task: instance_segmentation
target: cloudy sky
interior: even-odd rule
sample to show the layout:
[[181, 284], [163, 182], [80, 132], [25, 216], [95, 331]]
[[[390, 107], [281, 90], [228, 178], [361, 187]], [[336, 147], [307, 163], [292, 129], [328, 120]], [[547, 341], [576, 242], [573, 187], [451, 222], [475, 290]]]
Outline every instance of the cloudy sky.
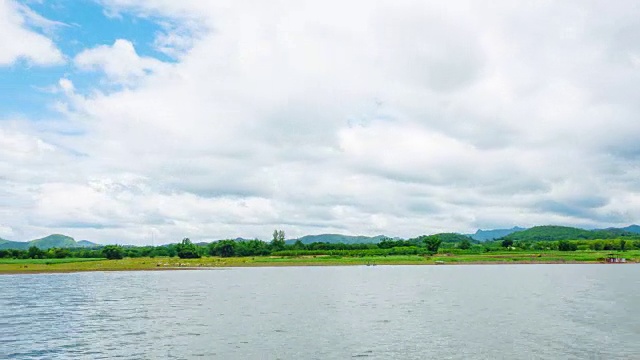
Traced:
[[242, 236], [268, 239], [274, 228], [284, 229], [289, 237], [326, 232], [407, 237], [444, 231], [469, 232], [484, 228], [553, 224], [592, 227], [626, 225], [640, 221], [640, 6], [637, 0], [601, 1], [494, 1], [489, 5], [470, 0], [432, 1], [180, 0], [24, 1], [0, 0], [0, 237], [19, 241], [59, 233], [103, 243], [147, 244], [177, 241], [187, 236], [198, 241]]

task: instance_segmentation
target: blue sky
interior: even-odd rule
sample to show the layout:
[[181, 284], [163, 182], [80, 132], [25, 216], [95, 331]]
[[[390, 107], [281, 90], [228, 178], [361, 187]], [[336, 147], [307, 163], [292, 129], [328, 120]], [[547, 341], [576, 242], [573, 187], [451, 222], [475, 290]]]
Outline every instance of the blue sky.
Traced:
[[177, 241], [185, 237], [198, 241], [226, 238], [268, 238], [274, 229], [284, 229], [289, 237], [321, 233], [402, 236], [553, 224], [590, 228], [627, 225], [640, 222], [640, 160], [635, 156], [640, 128], [640, 40], [640, 11], [635, 1], [562, 3], [501, 0], [485, 6], [469, 0], [433, 1], [390, 0], [249, 2], [184, 0], [0, 1], [0, 238], [26, 240], [57, 232], [92, 241], [139, 244]]
[[[70, 59], [85, 49], [104, 44], [111, 44], [117, 39], [129, 39], [135, 46], [138, 53], [143, 56], [151, 56], [167, 61], [174, 61], [170, 57], [156, 50], [153, 45], [155, 36], [163, 29], [159, 25], [163, 18], [139, 17], [126, 12], [111, 14], [96, 1], [82, 0], [77, 1], [53, 0], [44, 2], [22, 1], [21, 3], [43, 17], [59, 24], [47, 29], [32, 27], [30, 30], [45, 34], [50, 33], [52, 39], [63, 54]], [[74, 67], [72, 61], [54, 66], [41, 67], [35, 66], [24, 60], [20, 60], [10, 66], [0, 67], [0, 75], [3, 80], [0, 86], [0, 97], [7, 100], [0, 103], [0, 114], [33, 118], [56, 117], [58, 113], [49, 106], [57, 96], [50, 91], [51, 87], [56, 85], [60, 78], [69, 78], [80, 92], [87, 91], [99, 85], [99, 76], [92, 72], [80, 71]]]

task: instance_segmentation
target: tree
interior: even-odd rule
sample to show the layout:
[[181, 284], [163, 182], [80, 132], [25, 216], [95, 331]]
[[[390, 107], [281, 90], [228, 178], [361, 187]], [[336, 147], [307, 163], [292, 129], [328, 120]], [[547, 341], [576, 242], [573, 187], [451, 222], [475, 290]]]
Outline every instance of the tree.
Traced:
[[558, 250], [561, 251], [576, 251], [578, 247], [578, 246], [576, 243], [565, 240], [562, 240], [558, 242]]
[[32, 259], [36, 259], [43, 258], [45, 254], [45, 252], [37, 247], [35, 246], [30, 246], [27, 252], [27, 256]]
[[70, 252], [68, 249], [62, 248], [55, 248], [53, 251], [53, 253], [54, 257], [59, 259], [61, 258], [65, 258], [70, 256]]
[[430, 254], [436, 254], [442, 242], [442, 241], [439, 236], [426, 236], [425, 235], [424, 240], [427, 250]]
[[220, 240], [222, 241], [214, 242], [208, 245], [208, 251], [210, 255], [214, 256], [229, 257], [233, 257], [236, 253], [236, 242], [233, 240]]
[[176, 247], [178, 257], [183, 259], [188, 258], [199, 258], [201, 257], [198, 250], [197, 246], [191, 242], [189, 238], [184, 238], [181, 243], [177, 244]]
[[458, 246], [459, 249], [466, 250], [471, 248], [471, 242], [467, 239], [463, 239]]
[[513, 246], [514, 241], [511, 239], [504, 239], [501, 243], [502, 247], [509, 248], [509, 247]]
[[118, 245], [107, 245], [102, 249], [102, 253], [104, 257], [110, 260], [121, 259], [123, 258], [124, 251], [122, 247]]
[[302, 250], [306, 249], [306, 247], [298, 238], [293, 245], [293, 249], [298, 250]]
[[274, 230], [273, 234], [273, 238], [270, 245], [273, 251], [280, 251], [285, 249], [285, 235], [284, 231], [280, 230]]
[[253, 239], [255, 240], [244, 241], [236, 243], [236, 256], [256, 256], [269, 255], [270, 253], [269, 244], [263, 241], [257, 239]]

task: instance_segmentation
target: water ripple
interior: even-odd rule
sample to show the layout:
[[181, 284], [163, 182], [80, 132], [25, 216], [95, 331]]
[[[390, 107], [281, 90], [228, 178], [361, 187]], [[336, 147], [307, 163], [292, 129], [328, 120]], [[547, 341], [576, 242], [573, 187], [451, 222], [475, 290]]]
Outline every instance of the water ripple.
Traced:
[[487, 266], [421, 267], [377, 267], [375, 272], [365, 267], [277, 268], [234, 269], [225, 271], [94, 273], [1, 276], [0, 284], [0, 359], [115, 359], [191, 359], [195, 358], [290, 359], [420, 359], [429, 358], [468, 359], [524, 358], [536, 359], [632, 358], [640, 352], [640, 326], [633, 318], [640, 299], [640, 281], [635, 266], [550, 265], [540, 266]]

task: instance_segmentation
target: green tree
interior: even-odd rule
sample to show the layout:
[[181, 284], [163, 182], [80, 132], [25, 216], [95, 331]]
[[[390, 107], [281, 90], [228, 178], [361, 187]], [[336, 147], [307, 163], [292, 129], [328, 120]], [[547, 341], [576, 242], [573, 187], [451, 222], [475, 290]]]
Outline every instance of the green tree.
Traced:
[[27, 252], [27, 256], [32, 259], [37, 259], [44, 258], [45, 252], [37, 247], [35, 246], [30, 246]]
[[189, 238], [184, 238], [181, 243], [177, 244], [176, 247], [178, 257], [183, 259], [188, 258], [200, 258], [201, 256], [196, 245], [191, 242]]
[[285, 235], [284, 231], [280, 230], [274, 230], [273, 235], [273, 237], [270, 246], [271, 244], [272, 251], [280, 251], [285, 249]]
[[236, 256], [261, 256], [270, 254], [269, 244], [263, 241], [256, 239], [247, 241], [237, 242], [236, 247]]
[[459, 243], [458, 248], [463, 250], [467, 250], [471, 248], [471, 243], [468, 239], [464, 239]]
[[442, 242], [442, 241], [439, 236], [426, 236], [424, 239], [425, 245], [427, 249], [427, 251], [431, 254], [436, 254]]
[[214, 242], [208, 245], [208, 251], [210, 255], [215, 256], [228, 257], [232, 257], [236, 255], [236, 242], [233, 240], [222, 240], [217, 242]]
[[558, 242], [558, 250], [561, 251], [576, 251], [578, 247], [578, 246], [576, 243], [565, 240], [562, 240]]
[[293, 249], [298, 250], [302, 250], [306, 249], [306, 247], [298, 238], [293, 245]]
[[62, 248], [55, 248], [53, 251], [54, 257], [59, 259], [68, 257], [70, 256], [70, 252], [68, 249]]
[[625, 251], [626, 249], [626, 242], [627, 244], [626, 240], [622, 239], [620, 239], [619, 244], [620, 244], [619, 246], [621, 251]]
[[102, 249], [102, 253], [104, 257], [110, 260], [121, 259], [123, 258], [124, 252], [123, 248], [121, 246], [117, 245], [107, 245]]
[[509, 248], [509, 247], [513, 246], [514, 241], [511, 239], [504, 239], [501, 243], [502, 247]]

